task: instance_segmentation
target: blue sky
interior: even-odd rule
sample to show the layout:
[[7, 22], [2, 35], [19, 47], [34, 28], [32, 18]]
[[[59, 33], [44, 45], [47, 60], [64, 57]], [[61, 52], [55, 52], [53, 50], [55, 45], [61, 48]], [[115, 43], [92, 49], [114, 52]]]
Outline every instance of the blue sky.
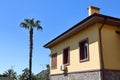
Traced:
[[103, 14], [115, 17], [120, 17], [120, 8], [119, 10], [120, 4], [120, 0], [109, 0], [109, 3], [108, 0], [0, 0], [0, 73], [2, 73], [8, 69], [12, 67], [13, 67], [15, 71], [17, 71], [18, 74], [21, 74], [22, 70], [27, 67], [28, 67], [29, 53], [29, 34], [28, 30], [19, 27], [20, 22], [21, 22], [26, 18], [35, 18], [35, 20], [39, 20], [41, 21], [41, 25], [43, 28], [43, 30], [41, 31], [34, 30], [34, 40], [33, 59], [33, 69], [32, 67], [33, 73], [37, 74], [39, 72], [43, 69], [45, 69], [45, 64], [49, 64], [49, 58], [50, 50], [42, 47], [45, 44], [71, 27], [82, 20], [88, 16], [87, 7], [91, 5], [94, 6], [101, 8], [101, 14]]

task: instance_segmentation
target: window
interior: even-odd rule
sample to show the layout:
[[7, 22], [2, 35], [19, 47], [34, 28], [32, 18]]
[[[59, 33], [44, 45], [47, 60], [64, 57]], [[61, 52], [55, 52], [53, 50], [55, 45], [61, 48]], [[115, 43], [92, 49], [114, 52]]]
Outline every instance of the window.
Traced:
[[88, 39], [89, 38], [85, 39], [79, 42], [80, 55], [80, 60], [81, 62], [84, 61], [88, 60], [88, 51], [89, 53], [88, 48]]
[[69, 48], [68, 46], [67, 48], [63, 49], [63, 64], [69, 65], [70, 61]]
[[55, 53], [51, 55], [51, 69], [57, 69], [57, 53]]

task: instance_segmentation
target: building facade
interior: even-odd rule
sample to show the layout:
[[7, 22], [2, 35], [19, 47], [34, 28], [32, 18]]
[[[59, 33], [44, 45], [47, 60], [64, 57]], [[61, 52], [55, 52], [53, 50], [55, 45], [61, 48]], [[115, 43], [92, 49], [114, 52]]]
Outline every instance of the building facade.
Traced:
[[53, 80], [120, 80], [120, 62], [119, 64], [120, 58], [120, 19], [100, 14], [100, 9], [96, 7], [92, 6], [89, 6], [88, 10], [89, 14], [89, 16], [82, 21], [78, 23], [71, 28], [60, 35], [51, 41], [44, 45], [44, 47], [49, 48], [51, 51], [50, 57], [51, 61], [50, 66], [51, 64], [50, 73], [50, 79]]

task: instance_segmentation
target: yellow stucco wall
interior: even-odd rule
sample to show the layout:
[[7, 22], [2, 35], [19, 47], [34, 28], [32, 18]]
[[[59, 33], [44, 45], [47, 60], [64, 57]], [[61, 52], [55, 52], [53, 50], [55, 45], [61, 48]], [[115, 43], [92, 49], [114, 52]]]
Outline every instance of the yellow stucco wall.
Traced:
[[[98, 26], [99, 25], [95, 24], [91, 26], [90, 27], [83, 30], [67, 39], [57, 44], [51, 48], [51, 53], [55, 53], [59, 54], [57, 56], [57, 69], [54, 69], [50, 71], [51, 73], [49, 74], [59, 74], [64, 72], [62, 71], [60, 71], [60, 65], [64, 64], [63, 63], [63, 49], [69, 46], [70, 48], [70, 64], [71, 65], [67, 66], [68, 70], [68, 72], [76, 72], [80, 71], [93, 70], [100, 69], [100, 61], [99, 57], [100, 59], [99, 50], [99, 37]], [[80, 63], [79, 58], [79, 41], [80, 41], [86, 38], [88, 38], [89, 42], [89, 61], [84, 62]]]
[[120, 70], [120, 34], [116, 34], [116, 32], [114, 31], [119, 30], [120, 32], [120, 28], [114, 26], [106, 25], [105, 25], [102, 30], [102, 40], [103, 50], [104, 64], [105, 69], [114, 69], [112, 70], [116, 69], [114, 70]]

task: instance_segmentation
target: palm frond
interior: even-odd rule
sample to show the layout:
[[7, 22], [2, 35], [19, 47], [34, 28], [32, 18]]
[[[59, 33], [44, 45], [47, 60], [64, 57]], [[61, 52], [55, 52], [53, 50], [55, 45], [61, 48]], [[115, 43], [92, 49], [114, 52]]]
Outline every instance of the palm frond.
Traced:
[[27, 29], [34, 28], [41, 29], [42, 31], [42, 27], [40, 25], [40, 21], [38, 19], [35, 23], [34, 20], [34, 18], [30, 19], [24, 19], [24, 22], [21, 23], [20, 26]]
[[42, 26], [38, 25], [40, 26], [37, 26], [38, 31], [40, 28], [42, 30], [43, 29]]
[[34, 18], [32, 18], [29, 23], [30, 25], [30, 27], [34, 27]]
[[38, 19], [35, 24], [39, 24], [40, 22]]
[[30, 23], [30, 20], [28, 19], [24, 19], [25, 24], [26, 23]]
[[42, 31], [42, 26], [40, 26], [40, 21], [38, 20], [35, 22], [35, 26], [37, 29], [41, 29]]
[[26, 23], [22, 22], [21, 24], [20, 22], [20, 27], [24, 28], [29, 29], [29, 27]]

